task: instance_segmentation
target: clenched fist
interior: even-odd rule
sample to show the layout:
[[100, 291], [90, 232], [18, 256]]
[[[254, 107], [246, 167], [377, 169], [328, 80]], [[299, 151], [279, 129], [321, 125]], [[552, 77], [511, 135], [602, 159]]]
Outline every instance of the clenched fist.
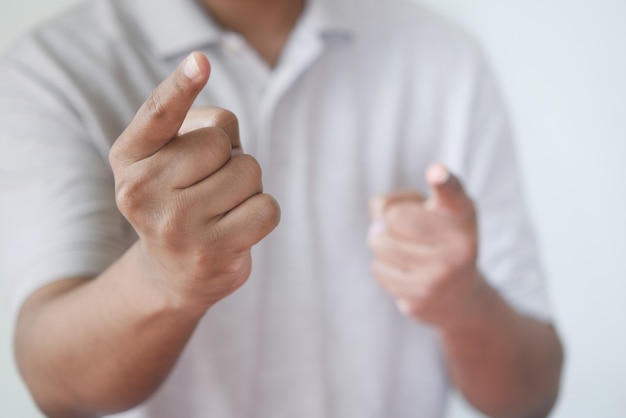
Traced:
[[428, 199], [415, 192], [402, 192], [374, 198], [370, 204], [372, 223], [368, 240], [373, 253], [372, 272], [379, 285], [395, 299], [400, 310], [405, 314], [440, 327], [453, 327], [460, 323], [471, 309], [482, 281], [476, 266], [478, 240], [476, 213], [471, 199], [466, 195], [460, 181], [441, 164], [434, 164], [425, 172], [431, 193]]
[[143, 264], [157, 285], [187, 302], [207, 307], [228, 295], [242, 285], [248, 277], [251, 269], [250, 249], [274, 229], [279, 221], [279, 207], [272, 197], [262, 193], [261, 170], [255, 159], [243, 153], [239, 137], [237, 119], [231, 112], [216, 108], [189, 109], [208, 79], [210, 70], [209, 62], [202, 54], [193, 53], [164, 81], [157, 87], [113, 146], [110, 153], [110, 161], [114, 172], [117, 204], [121, 212], [132, 225], [140, 238], [138, 243]]

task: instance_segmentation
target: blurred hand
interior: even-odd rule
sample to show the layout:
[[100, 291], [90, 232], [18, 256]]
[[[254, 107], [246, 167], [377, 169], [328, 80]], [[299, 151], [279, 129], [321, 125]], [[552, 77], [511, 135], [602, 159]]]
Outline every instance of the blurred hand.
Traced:
[[474, 205], [465, 192], [459, 180], [440, 164], [434, 164], [427, 169], [426, 176], [431, 195], [427, 199], [416, 192], [400, 192], [373, 198], [370, 203], [370, 211], [372, 219], [368, 242], [373, 252], [372, 272], [379, 285], [396, 300], [398, 307], [404, 314], [440, 327], [454, 327], [460, 323], [471, 307], [482, 280], [476, 269], [477, 247], [477, 223]]
[[139, 235], [143, 265], [155, 283], [167, 292], [172, 292], [184, 302], [207, 307], [231, 293], [243, 284], [251, 271], [250, 249], [274, 229], [279, 220], [279, 207], [273, 198], [262, 193], [261, 170], [254, 157], [242, 153], [236, 116], [230, 112], [217, 108], [189, 109], [209, 78], [210, 66], [205, 56], [195, 52], [185, 60], [176, 71], [160, 84], [140, 109], [131, 123], [114, 144], [109, 155], [115, 178], [117, 206]]

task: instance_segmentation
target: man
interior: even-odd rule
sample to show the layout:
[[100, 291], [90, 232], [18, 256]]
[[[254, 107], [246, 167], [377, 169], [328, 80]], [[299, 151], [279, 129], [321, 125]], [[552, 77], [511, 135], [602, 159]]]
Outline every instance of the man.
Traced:
[[494, 84], [476, 48], [447, 24], [410, 3], [369, 1], [111, 0], [87, 3], [24, 39], [5, 57], [0, 70], [2, 194], [2, 277], [6, 277], [16, 318], [15, 343], [18, 364], [37, 404], [50, 417], [84, 417], [120, 413], [128, 417], [442, 417], [450, 380], [480, 410], [495, 417], [545, 417], [556, 399], [562, 356], [559, 340], [552, 326], [523, 205], [506, 120]]

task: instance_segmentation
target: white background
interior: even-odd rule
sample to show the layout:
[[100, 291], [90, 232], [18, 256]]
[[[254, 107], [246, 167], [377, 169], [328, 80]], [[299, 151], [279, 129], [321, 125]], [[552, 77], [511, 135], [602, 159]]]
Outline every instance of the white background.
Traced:
[[[626, 236], [626, 44], [626, 0], [423, 0], [460, 23], [480, 39], [498, 74], [514, 120], [529, 202], [541, 242], [557, 320], [568, 351], [561, 400], [552, 416], [559, 418], [626, 418]], [[0, 417], [5, 418], [39, 418], [12, 364], [6, 314], [0, 312]], [[0, 51], [5, 49], [18, 35], [77, 0], [3, 0], [0, 9]], [[453, 404], [449, 418], [465, 418], [475, 416], [457, 399]]]

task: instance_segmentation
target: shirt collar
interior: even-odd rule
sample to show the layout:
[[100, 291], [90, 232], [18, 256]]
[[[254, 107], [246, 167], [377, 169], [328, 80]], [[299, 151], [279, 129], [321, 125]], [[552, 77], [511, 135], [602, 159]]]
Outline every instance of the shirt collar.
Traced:
[[355, 14], [355, 0], [307, 0], [306, 8], [302, 17], [302, 21], [308, 23], [312, 29], [317, 31], [323, 35], [335, 34], [351, 36], [356, 29]]
[[[145, 37], [150, 48], [159, 56], [165, 58], [180, 55], [207, 46], [218, 43], [221, 39], [224, 32], [200, 3], [196, 0], [127, 0], [126, 4], [138, 26]], [[307, 0], [305, 9], [298, 23], [306, 26], [321, 35], [330, 35], [334, 34], [349, 35], [354, 31], [354, 0]]]
[[222, 31], [202, 6], [195, 0], [125, 0], [128, 8], [149, 46], [157, 56], [168, 58], [174, 56], [215, 43], [220, 40]]

